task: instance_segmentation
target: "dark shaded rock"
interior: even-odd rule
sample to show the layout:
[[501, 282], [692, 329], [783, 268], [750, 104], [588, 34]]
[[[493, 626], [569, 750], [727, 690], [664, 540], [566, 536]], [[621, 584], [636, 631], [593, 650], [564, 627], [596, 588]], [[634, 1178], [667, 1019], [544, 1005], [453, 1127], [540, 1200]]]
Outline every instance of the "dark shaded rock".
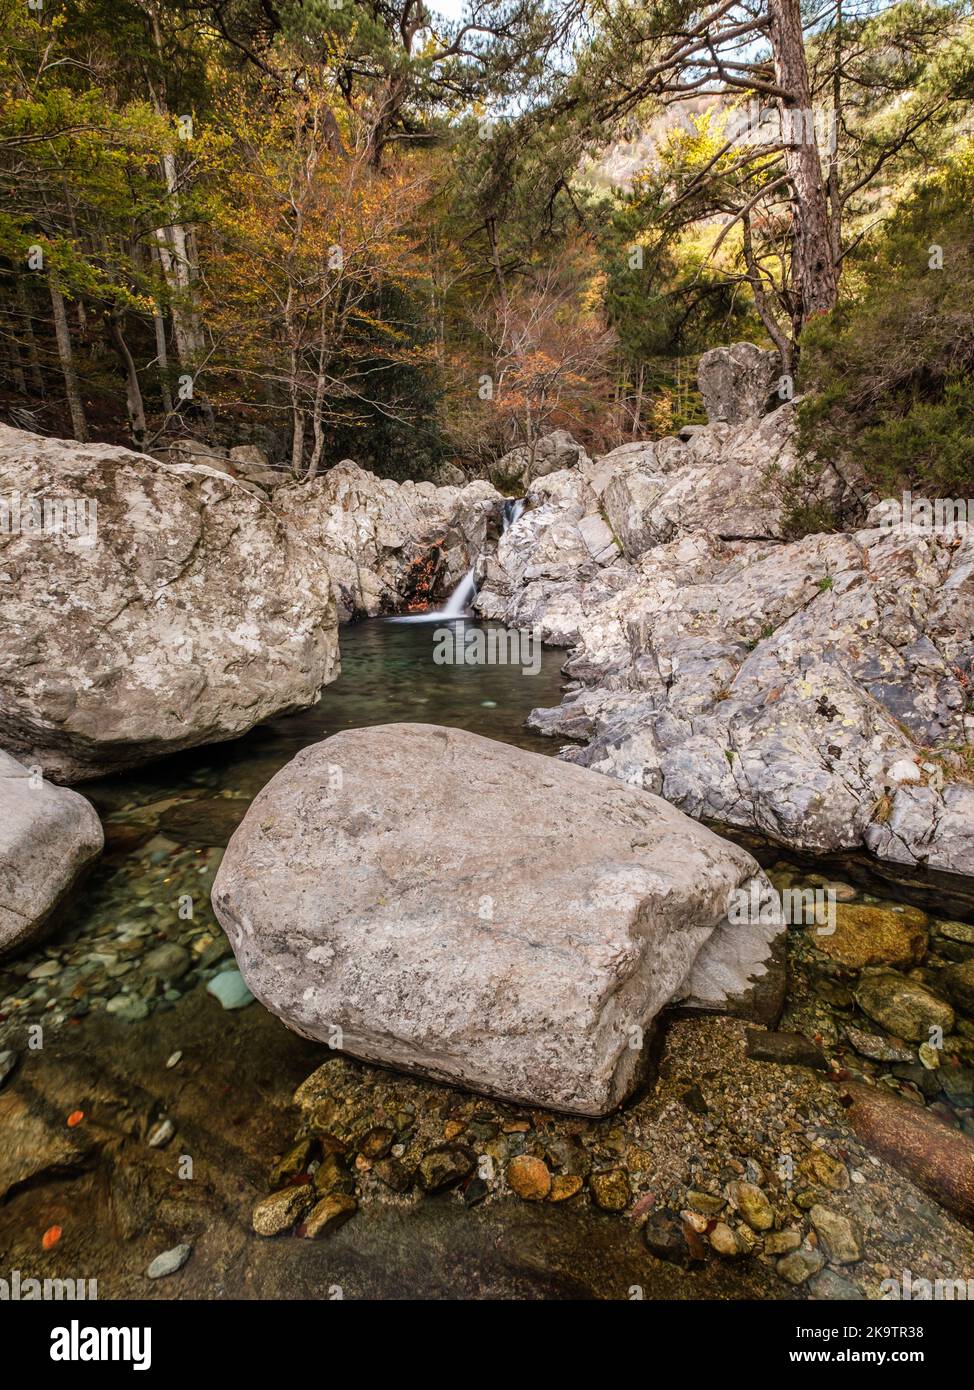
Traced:
[[974, 959], [949, 966], [939, 976], [938, 983], [946, 997], [957, 1007], [966, 1013], [974, 1015]]
[[687, 1268], [693, 1264], [702, 1263], [706, 1257], [705, 1247], [696, 1232], [692, 1231], [675, 1213], [668, 1211], [658, 1211], [650, 1214], [643, 1227], [643, 1237], [647, 1248], [657, 1259]]
[[769, 1032], [761, 1033], [754, 1030], [748, 1030], [746, 1041], [747, 1056], [752, 1060], [777, 1063], [783, 1065], [799, 1065], [822, 1071], [828, 1071], [828, 1065], [824, 1054], [816, 1044], [802, 1034], [787, 1032]]
[[926, 1041], [931, 1027], [939, 1027], [947, 1034], [954, 1028], [954, 1013], [949, 1004], [918, 982], [894, 972], [881, 972], [862, 976], [855, 993], [856, 1001], [864, 1013], [895, 1036], [913, 1041]]
[[174, 840], [191, 845], [225, 847], [248, 809], [250, 803], [242, 798], [222, 798], [192, 800], [170, 808], [162, 815], [160, 823], [161, 829]]
[[445, 1145], [428, 1153], [419, 1164], [418, 1172], [420, 1184], [425, 1192], [430, 1195], [443, 1191], [457, 1184], [473, 1170], [475, 1163], [475, 1157], [469, 1150], [457, 1145]]

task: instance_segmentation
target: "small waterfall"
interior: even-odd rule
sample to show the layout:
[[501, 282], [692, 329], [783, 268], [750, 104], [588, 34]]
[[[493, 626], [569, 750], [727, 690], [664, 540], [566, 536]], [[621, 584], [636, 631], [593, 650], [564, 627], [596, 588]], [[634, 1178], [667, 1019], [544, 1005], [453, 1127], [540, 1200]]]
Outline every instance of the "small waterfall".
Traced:
[[469, 605], [476, 591], [475, 575], [475, 567], [471, 567], [449, 597], [445, 607], [439, 612], [430, 616], [446, 619], [455, 619], [465, 616], [469, 609]]
[[[475, 564], [467, 572], [448, 597], [445, 607], [434, 612], [428, 612], [392, 619], [399, 622], [440, 621], [458, 621], [470, 615], [470, 605], [476, 593]], [[526, 497], [505, 500], [502, 516], [502, 534], [507, 532], [524, 513], [526, 505]]]
[[505, 502], [503, 512], [502, 533], [506, 531], [517, 522], [524, 512], [526, 505], [526, 498], [522, 497], [515, 499], [509, 499]]

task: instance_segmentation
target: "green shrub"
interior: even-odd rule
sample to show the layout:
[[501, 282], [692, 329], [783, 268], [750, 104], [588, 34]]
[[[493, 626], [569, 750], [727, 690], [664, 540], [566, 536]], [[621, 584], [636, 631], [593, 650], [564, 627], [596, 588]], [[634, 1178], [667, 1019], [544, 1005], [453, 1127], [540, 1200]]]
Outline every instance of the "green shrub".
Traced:
[[860, 251], [845, 273], [855, 292], [832, 313], [808, 324], [802, 339], [799, 385], [808, 394], [799, 411], [802, 443], [819, 458], [847, 456], [859, 465], [868, 484], [879, 490], [908, 488], [926, 495], [974, 495], [974, 237], [970, 211], [974, 203], [974, 147], [968, 145], [942, 173], [925, 181], [894, 211], [872, 248]]

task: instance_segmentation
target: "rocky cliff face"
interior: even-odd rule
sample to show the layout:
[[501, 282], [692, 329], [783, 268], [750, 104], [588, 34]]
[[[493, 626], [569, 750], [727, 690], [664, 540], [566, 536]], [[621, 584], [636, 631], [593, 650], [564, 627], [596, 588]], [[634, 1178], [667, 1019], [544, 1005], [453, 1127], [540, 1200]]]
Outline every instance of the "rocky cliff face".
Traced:
[[490, 520], [499, 515], [504, 500], [489, 483], [478, 481], [459, 487], [438, 487], [430, 483], [396, 482], [380, 478], [347, 459], [309, 483], [288, 485], [277, 489], [273, 502], [290, 529], [304, 540], [332, 576], [341, 621], [398, 610], [407, 586], [411, 568], [431, 556], [437, 570], [433, 578], [437, 590], [448, 590], [458, 582], [482, 550]]
[[[658, 793], [692, 815], [764, 832], [793, 847], [817, 852], [864, 847], [883, 859], [974, 875], [974, 717], [970, 694], [974, 660], [974, 536], [966, 526], [950, 531], [876, 526], [785, 542], [772, 477], [785, 478], [801, 463], [795, 447], [795, 407], [789, 404], [754, 419], [755, 373], [766, 368], [748, 353], [740, 395], [748, 406], [741, 425], [717, 421], [678, 438], [633, 445], [538, 480], [529, 490], [530, 509], [503, 538], [486, 567], [477, 605], [485, 616], [537, 630], [546, 641], [573, 648], [566, 669], [573, 683], [560, 709], [535, 711], [531, 722], [544, 733], [580, 741], [563, 756]], [[722, 412], [737, 358], [727, 349], [719, 365], [712, 362], [714, 409]], [[841, 472], [827, 467], [815, 483], [818, 498], [842, 506], [848, 490]]]

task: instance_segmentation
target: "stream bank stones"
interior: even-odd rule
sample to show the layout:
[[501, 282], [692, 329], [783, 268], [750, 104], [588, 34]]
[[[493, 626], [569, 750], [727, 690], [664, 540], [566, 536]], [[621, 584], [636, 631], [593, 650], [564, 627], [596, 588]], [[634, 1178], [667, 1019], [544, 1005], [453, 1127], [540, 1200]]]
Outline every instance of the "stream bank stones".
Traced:
[[576, 767], [455, 729], [402, 724], [347, 731], [301, 751], [259, 794], [229, 845], [213, 888], [213, 903], [252, 994], [294, 1030], [361, 1058], [514, 1100], [582, 1114], [602, 1115], [620, 1103], [639, 1080], [643, 1041], [656, 1015], [683, 987], [704, 944], [727, 919], [728, 893], [766, 880], [751, 857], [651, 794]]

